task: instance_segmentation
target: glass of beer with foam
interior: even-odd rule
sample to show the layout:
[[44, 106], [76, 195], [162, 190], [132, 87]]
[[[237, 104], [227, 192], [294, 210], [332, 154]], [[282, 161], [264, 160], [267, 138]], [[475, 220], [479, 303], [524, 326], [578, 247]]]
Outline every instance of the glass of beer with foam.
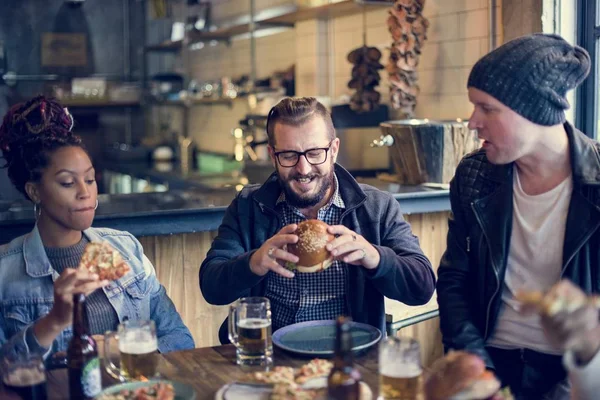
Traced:
[[390, 337], [382, 341], [379, 346], [379, 399], [384, 400], [412, 400], [420, 398], [421, 388], [421, 379], [422, 369], [419, 344], [415, 339], [404, 337]]
[[273, 355], [270, 301], [264, 297], [247, 297], [239, 300], [230, 307], [229, 318], [229, 339], [236, 347], [236, 356], [237, 364], [243, 366], [271, 366], [273, 361], [272, 353]]
[[2, 382], [8, 393], [16, 395], [14, 397], [9, 395], [8, 398], [20, 398], [30, 400], [44, 400], [48, 399], [47, 392], [46, 373], [43, 360], [41, 355], [37, 354], [20, 352], [6, 354], [0, 362], [0, 373], [2, 377]]
[[[106, 332], [104, 340], [104, 346], [105, 368], [108, 374], [121, 381], [142, 380], [151, 379], [157, 375], [158, 363], [158, 345], [154, 321], [150, 320], [141, 320], [139, 321], [125, 321], [118, 326], [117, 332]], [[118, 349], [118, 361], [114, 362], [114, 354], [117, 347]], [[116, 341], [118, 346], [113, 346]]]

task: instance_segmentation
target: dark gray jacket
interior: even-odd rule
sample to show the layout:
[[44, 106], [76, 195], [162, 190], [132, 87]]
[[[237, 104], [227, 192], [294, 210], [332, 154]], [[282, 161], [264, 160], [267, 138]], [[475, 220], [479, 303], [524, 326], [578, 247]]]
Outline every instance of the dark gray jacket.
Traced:
[[[362, 235], [379, 250], [381, 258], [380, 266], [372, 272], [361, 267], [348, 265], [349, 291], [347, 298], [347, 306], [354, 321], [370, 324], [384, 331], [385, 327], [384, 296], [411, 305], [425, 304], [431, 297], [435, 287], [435, 277], [430, 263], [420, 249], [418, 239], [412, 234], [409, 224], [403, 219], [399, 204], [391, 195], [366, 185], [360, 184], [344, 169], [336, 164], [335, 169], [341, 195], [346, 207], [341, 217], [341, 224]], [[225, 305], [245, 296], [264, 296], [268, 274], [262, 277], [254, 274], [249, 267], [250, 257], [266, 240], [276, 234], [282, 227], [282, 217], [274, 210], [281, 188], [274, 173], [262, 186], [254, 185], [244, 188], [228, 208], [217, 235], [200, 269], [200, 288], [205, 299], [211, 304]], [[223, 325], [219, 335], [222, 342], [227, 341]]]
[[[452, 213], [447, 240], [447, 248], [438, 271], [437, 290], [443, 343], [446, 349], [466, 349], [482, 356], [489, 368], [494, 366], [483, 346], [494, 331], [501, 306], [501, 292], [506, 270], [511, 235], [513, 207], [513, 164], [503, 165], [493, 165], [487, 159], [484, 152], [480, 150], [463, 158], [451, 183], [450, 194]], [[600, 292], [600, 191], [600, 144], [566, 123], [565, 128], [569, 139], [573, 177], [573, 191], [566, 224], [562, 276], [571, 280], [587, 293]]]

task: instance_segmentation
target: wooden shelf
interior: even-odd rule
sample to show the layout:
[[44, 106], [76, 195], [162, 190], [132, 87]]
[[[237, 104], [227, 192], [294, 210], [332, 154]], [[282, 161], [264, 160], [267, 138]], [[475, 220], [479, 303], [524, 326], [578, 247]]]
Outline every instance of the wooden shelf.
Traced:
[[177, 100], [157, 100], [153, 101], [153, 104], [163, 106], [173, 106], [186, 107], [200, 105], [226, 105], [231, 106], [235, 99], [223, 99], [199, 98], [201, 99]]
[[373, 6], [384, 6], [391, 7], [394, 3], [383, 1], [375, 3], [367, 3], [364, 5], [353, 0], [343, 0], [335, 3], [320, 6], [305, 8], [298, 7], [295, 11], [280, 16], [267, 19], [263, 21], [258, 21], [261, 23], [276, 25], [277, 24], [294, 24], [298, 22], [314, 19], [327, 19], [345, 16], [362, 12], [363, 7], [367, 7], [367, 9]]
[[179, 41], [169, 41], [159, 44], [153, 45], [149, 45], [145, 47], [145, 51], [150, 52], [178, 52], [182, 47], [183, 43], [180, 39]]
[[[325, 19], [345, 16], [357, 13], [362, 12], [364, 5], [353, 0], [342, 0], [337, 2], [320, 6], [312, 7], [288, 7], [285, 12], [276, 12], [270, 13], [277, 15], [266, 17], [257, 17], [255, 24], [255, 30], [259, 30], [276, 27], [293, 27], [295, 23], [313, 19]], [[250, 32], [251, 26], [249, 22], [245, 21], [239, 23], [226, 26], [210, 32], [194, 32], [190, 33], [190, 44], [202, 41], [229, 41], [234, 36], [245, 34]], [[145, 47], [147, 51], [177, 51], [182, 48], [182, 41], [175, 42], [166, 42], [162, 44]], [[382, 0], [383, 1], [365, 3], [364, 7], [381, 6], [391, 7], [394, 2]], [[269, 15], [268, 9], [263, 15]]]
[[61, 104], [69, 108], [108, 108], [131, 107], [135, 107], [140, 106], [140, 101], [130, 101], [126, 102], [122, 101], [113, 101], [102, 99], [95, 100], [83, 99], [64, 99], [60, 100]]

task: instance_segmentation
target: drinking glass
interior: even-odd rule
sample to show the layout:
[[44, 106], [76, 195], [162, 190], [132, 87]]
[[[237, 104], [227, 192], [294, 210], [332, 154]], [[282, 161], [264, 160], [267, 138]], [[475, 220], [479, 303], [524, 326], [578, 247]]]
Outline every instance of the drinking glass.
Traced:
[[[126, 321], [119, 324], [117, 332], [109, 332], [105, 333], [104, 346], [105, 368], [108, 374], [119, 381], [140, 380], [151, 379], [157, 375], [158, 363], [158, 345], [154, 321], [150, 320], [141, 320], [139, 321]], [[116, 340], [118, 343], [119, 356], [118, 365], [114, 362], [113, 348], [110, 343]]]
[[379, 348], [379, 385], [380, 389], [378, 398], [382, 400], [411, 400], [419, 398], [421, 390], [421, 380], [422, 368], [420, 354], [420, 347], [418, 341], [412, 338], [402, 337], [389, 337], [380, 343]]
[[270, 301], [264, 297], [248, 297], [242, 298], [230, 307], [229, 316], [229, 339], [236, 347], [236, 360], [238, 365], [259, 366], [268, 366], [272, 364], [273, 356]]

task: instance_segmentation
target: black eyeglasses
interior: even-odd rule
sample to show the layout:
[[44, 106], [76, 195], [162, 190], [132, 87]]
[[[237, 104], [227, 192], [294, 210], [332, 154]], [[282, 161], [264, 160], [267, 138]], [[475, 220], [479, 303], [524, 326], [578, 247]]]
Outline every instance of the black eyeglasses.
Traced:
[[327, 159], [328, 151], [331, 147], [333, 140], [329, 142], [328, 147], [319, 148], [315, 148], [309, 149], [303, 152], [293, 151], [289, 151], [273, 152], [279, 164], [283, 167], [290, 168], [296, 166], [299, 161], [301, 156], [304, 156], [309, 164], [314, 165], [319, 165], [324, 163]]

